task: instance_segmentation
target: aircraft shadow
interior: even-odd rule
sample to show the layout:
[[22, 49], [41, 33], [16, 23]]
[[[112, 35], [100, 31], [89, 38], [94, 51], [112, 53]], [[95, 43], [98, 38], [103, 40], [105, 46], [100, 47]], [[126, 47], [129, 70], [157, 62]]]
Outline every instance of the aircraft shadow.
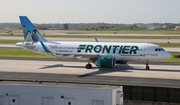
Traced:
[[72, 68], [86, 68], [82, 66], [65, 66], [62, 64], [56, 64], [54, 65], [42, 65], [45, 66], [40, 68], [40, 69], [44, 69], [53, 68], [63, 67]]
[[[77, 76], [80, 77], [94, 76], [99, 74], [103, 74], [115, 72], [134, 72], [132, 71], [136, 70], [140, 71], [138, 70], [147, 71], [152, 71], [157, 72], [155, 71], [160, 72], [158, 71], [163, 72], [180, 72], [180, 70], [163, 69], [155, 69], [145, 70], [144, 66], [131, 66], [127, 64], [119, 64], [121, 65], [117, 65], [113, 68], [103, 68], [93, 67], [90, 69], [86, 69], [90, 71], [95, 70], [97, 70], [89, 73], [86, 73], [82, 75]], [[40, 69], [44, 69], [55, 68], [67, 67], [68, 68], [86, 68], [83, 66], [66, 66], [62, 64], [56, 64], [54, 65], [43, 65], [45, 66], [40, 68]]]
[[79, 77], [81, 77], [94, 76], [100, 74], [105, 74], [115, 72], [134, 72], [129, 70], [131, 70], [135, 69], [131, 66], [127, 64], [122, 64], [124, 65], [117, 65], [113, 68], [95, 68], [100, 70], [92, 72], [89, 73], [86, 73], [82, 75], [77, 76]]
[[[95, 67], [93, 67], [90, 69], [87, 70], [97, 69], [105, 71], [119, 71], [120, 68], [121, 70], [122, 71], [130, 69], [132, 69], [134, 68], [126, 64], [122, 66], [117, 65], [113, 68], [100, 68], [96, 67], [93, 65]], [[40, 68], [40, 69], [44, 69], [55, 68], [61, 67], [74, 68], [85, 68], [85, 66], [66, 66], [62, 64], [56, 64], [54, 65], [42, 65], [45, 66]]]

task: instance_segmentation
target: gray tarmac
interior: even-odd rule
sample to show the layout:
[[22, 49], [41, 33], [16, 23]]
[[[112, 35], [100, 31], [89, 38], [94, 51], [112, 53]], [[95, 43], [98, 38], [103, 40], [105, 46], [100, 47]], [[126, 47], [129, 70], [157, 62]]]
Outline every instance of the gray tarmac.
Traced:
[[21, 48], [19, 47], [14, 44], [0, 44], [0, 48]]
[[72, 82], [85, 83], [111, 84], [117, 85], [136, 85], [157, 86], [166, 86], [170, 87], [179, 86], [180, 84], [180, 65], [152, 65], [150, 64], [151, 69], [150, 70], [146, 70], [144, 69], [145, 65], [143, 64], [132, 64], [124, 65], [126, 64], [117, 65], [113, 68], [104, 68], [100, 69], [96, 67], [95, 68], [94, 64], [92, 69], [85, 69], [86, 62], [56, 61], [49, 61], [27, 60], [14, 60], [0, 59], [0, 79], [3, 80], [23, 80], [34, 81], [32, 80], [41, 81], [54, 81], [72, 83]]

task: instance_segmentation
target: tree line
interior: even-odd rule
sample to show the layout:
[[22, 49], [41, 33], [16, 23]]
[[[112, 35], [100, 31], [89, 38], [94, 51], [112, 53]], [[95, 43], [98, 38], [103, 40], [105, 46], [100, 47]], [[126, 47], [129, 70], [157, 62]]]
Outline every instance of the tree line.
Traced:
[[[102, 23], [56, 23], [42, 24], [38, 24], [34, 23], [35, 27], [42, 30], [79, 30], [96, 31], [115, 31], [132, 30], [173, 30], [176, 26], [180, 26], [180, 23], [150, 23], [146, 24], [142, 23], [130, 24], [118, 24]], [[0, 28], [21, 28], [20, 23], [0, 23]]]

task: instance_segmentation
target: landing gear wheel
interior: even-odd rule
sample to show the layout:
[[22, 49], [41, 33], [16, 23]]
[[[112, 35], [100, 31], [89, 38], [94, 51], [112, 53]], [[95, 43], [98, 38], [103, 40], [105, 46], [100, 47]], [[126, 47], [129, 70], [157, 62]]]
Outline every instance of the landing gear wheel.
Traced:
[[146, 70], [149, 70], [151, 68], [148, 66], [146, 66]]
[[92, 67], [92, 65], [91, 64], [87, 64], [85, 67], [87, 68], [85, 69], [91, 69]]
[[147, 59], [146, 64], [146, 65], [145, 69], [148, 70], [151, 68], [147, 65], [149, 65], [149, 61]]

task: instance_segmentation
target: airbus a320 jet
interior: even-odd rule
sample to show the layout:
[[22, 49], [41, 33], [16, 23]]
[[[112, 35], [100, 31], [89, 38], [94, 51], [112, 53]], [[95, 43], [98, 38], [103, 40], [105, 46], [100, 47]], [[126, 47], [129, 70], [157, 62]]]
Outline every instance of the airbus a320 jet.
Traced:
[[118, 42], [120, 43], [108, 42], [75, 42], [55, 41], [49, 41], [44, 38], [43, 37], [36, 28], [26, 16], [19, 16], [23, 32], [24, 38], [24, 42], [20, 42], [16, 44], [16, 45], [29, 50], [43, 54], [49, 55], [57, 57], [70, 58], [74, 58], [82, 60], [88, 60], [88, 62], [85, 66], [85, 68], [89, 69], [93, 68], [92, 67], [91, 63], [94, 63], [97, 67], [102, 68], [112, 68], [117, 64], [124, 64], [128, 62], [126, 61], [144, 61], [146, 65], [144, 69], [150, 69], [149, 65], [149, 61], [155, 61], [169, 59], [171, 56], [171, 54], [163, 49], [163, 48], [157, 45], [148, 43], [124, 43]]

